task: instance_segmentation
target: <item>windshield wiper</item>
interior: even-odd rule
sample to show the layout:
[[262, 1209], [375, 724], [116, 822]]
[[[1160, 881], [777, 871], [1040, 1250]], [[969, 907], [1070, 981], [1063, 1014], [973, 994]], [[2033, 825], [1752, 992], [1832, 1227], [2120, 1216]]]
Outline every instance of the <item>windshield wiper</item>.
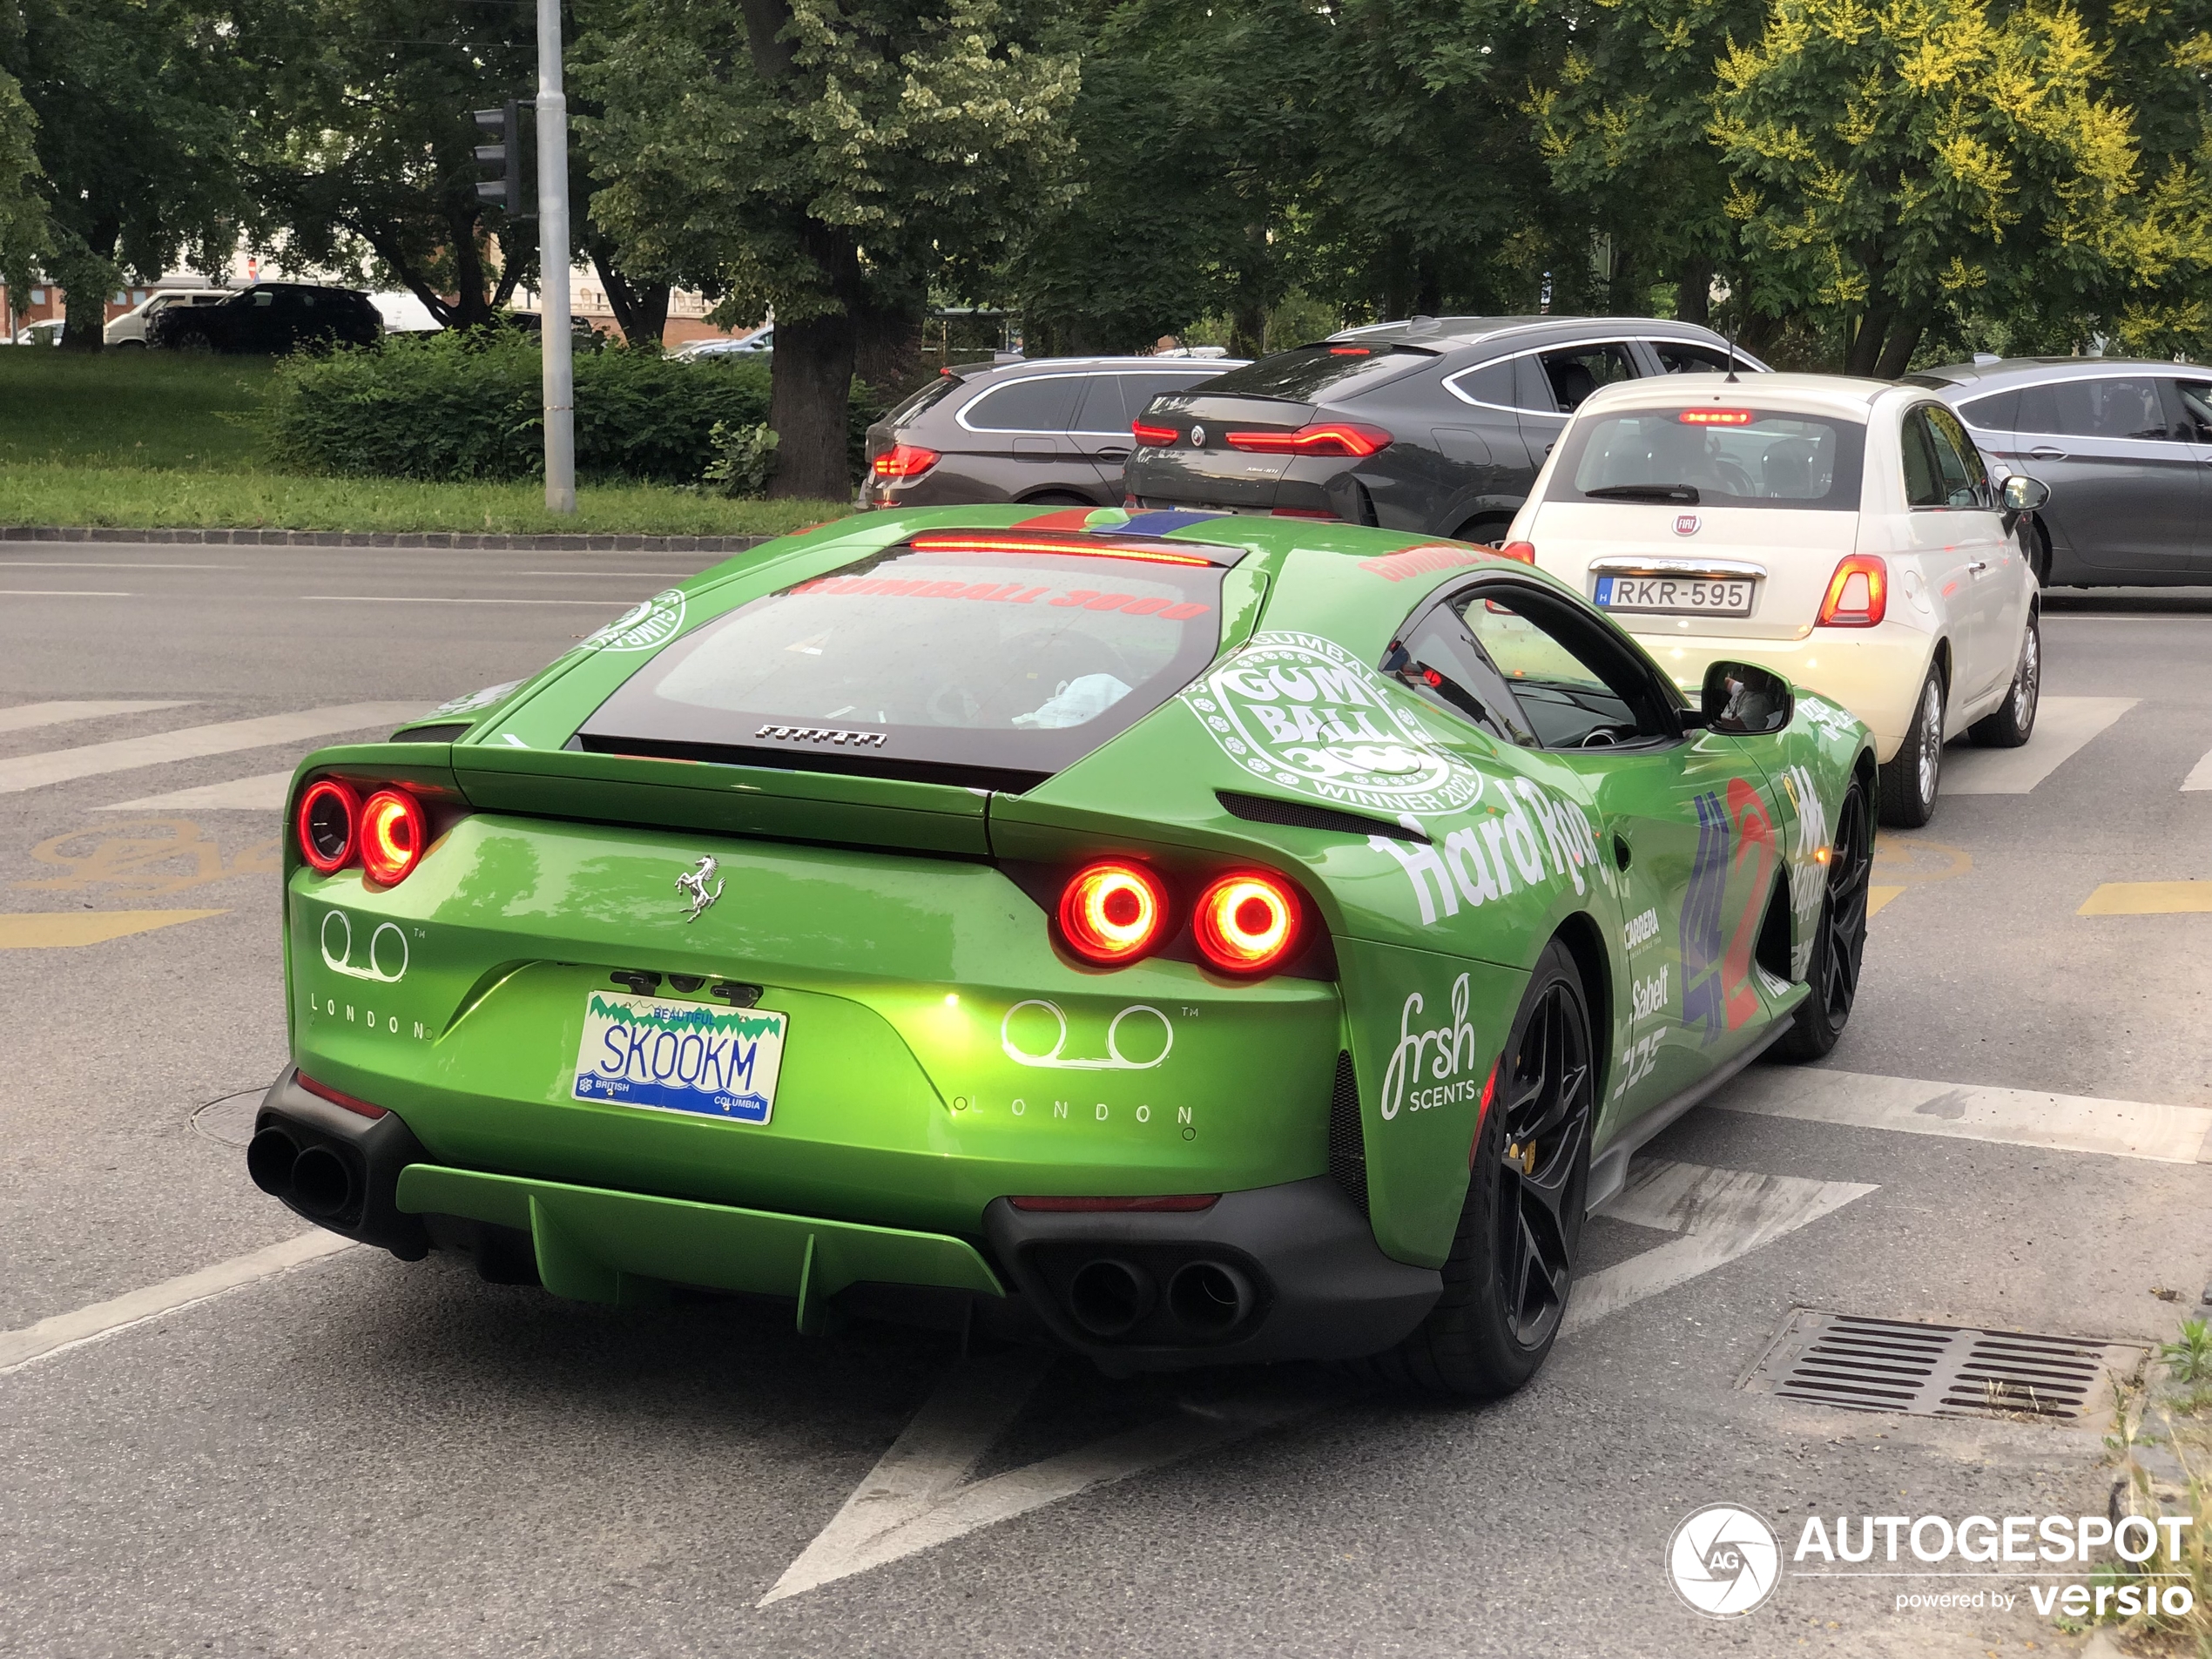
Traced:
[[1644, 483], [1607, 486], [1587, 489], [1581, 493], [1588, 499], [1639, 501], [1661, 501], [1695, 505], [1700, 499], [1697, 489], [1686, 483], [1667, 484]]

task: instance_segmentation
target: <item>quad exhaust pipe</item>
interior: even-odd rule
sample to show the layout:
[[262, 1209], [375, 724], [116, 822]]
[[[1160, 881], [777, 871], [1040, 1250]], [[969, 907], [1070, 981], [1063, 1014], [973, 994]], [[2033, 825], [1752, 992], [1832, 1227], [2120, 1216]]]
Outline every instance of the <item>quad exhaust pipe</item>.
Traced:
[[[1065, 1297], [1069, 1315], [1083, 1332], [1103, 1342], [1128, 1338], [1160, 1310], [1163, 1298], [1158, 1277], [1143, 1263], [1119, 1257], [1099, 1257], [1082, 1264], [1069, 1279]], [[1255, 1292], [1245, 1274], [1228, 1263], [1203, 1259], [1183, 1262], [1168, 1274], [1164, 1295], [1166, 1330], [1147, 1333], [1157, 1340], [1218, 1338], [1244, 1322], [1255, 1305]]]

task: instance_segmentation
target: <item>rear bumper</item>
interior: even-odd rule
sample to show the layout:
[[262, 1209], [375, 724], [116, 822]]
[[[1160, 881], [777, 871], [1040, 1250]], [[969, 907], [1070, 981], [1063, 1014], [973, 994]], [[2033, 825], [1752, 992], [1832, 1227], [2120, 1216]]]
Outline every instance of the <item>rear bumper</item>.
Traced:
[[[1204, 1211], [1166, 1214], [1023, 1212], [998, 1198], [983, 1216], [988, 1253], [967, 1238], [448, 1167], [434, 1163], [396, 1113], [369, 1120], [306, 1092], [288, 1070], [265, 1098], [248, 1165], [257, 1184], [313, 1223], [413, 1260], [434, 1244], [470, 1251], [493, 1277], [536, 1278], [556, 1295], [608, 1304], [652, 1304], [678, 1285], [790, 1298], [801, 1330], [814, 1330], [831, 1306], [926, 1325], [977, 1326], [1010, 1335], [1042, 1330], [1116, 1372], [1369, 1354], [1393, 1345], [1417, 1324], [1441, 1292], [1440, 1274], [1385, 1257], [1366, 1219], [1327, 1177], [1227, 1194]], [[310, 1153], [344, 1168], [343, 1198], [333, 1203], [328, 1178], [294, 1182], [293, 1173]], [[1127, 1324], [1100, 1316], [1096, 1296], [1100, 1276], [1130, 1287]]]
[[1933, 636], [1892, 621], [1870, 629], [1819, 629], [1799, 639], [1782, 640], [1631, 630], [1647, 652], [1696, 699], [1706, 666], [1716, 660], [1740, 661], [1773, 670], [1800, 687], [1841, 705], [1869, 727], [1874, 738], [1878, 763], [1887, 764], [1898, 750], [1912, 720], [1934, 651]]

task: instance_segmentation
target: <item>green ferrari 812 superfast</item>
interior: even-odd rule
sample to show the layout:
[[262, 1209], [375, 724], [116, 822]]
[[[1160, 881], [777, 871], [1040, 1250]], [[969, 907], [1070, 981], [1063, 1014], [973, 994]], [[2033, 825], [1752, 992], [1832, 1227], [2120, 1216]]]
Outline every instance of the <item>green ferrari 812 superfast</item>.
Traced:
[[1851, 1015], [1865, 937], [1875, 758], [1858, 720], [1760, 668], [1719, 662], [1690, 691], [1576, 592], [1488, 549], [1348, 525], [1221, 514], [990, 507], [867, 514], [772, 542], [638, 605], [528, 680], [455, 700], [378, 743], [322, 749], [300, 767], [287, 807], [285, 931], [291, 1065], [266, 1098], [247, 1157], [254, 1181], [307, 1218], [405, 1258], [465, 1251], [489, 1278], [617, 1305], [704, 1291], [786, 1298], [804, 1332], [852, 1315], [1066, 1345], [1111, 1372], [1291, 1359], [1358, 1360], [1383, 1377], [1455, 1397], [1511, 1391], [1541, 1366], [1569, 1304], [1584, 1215], [1620, 1189], [1632, 1150], [1755, 1057], [1824, 1055]]

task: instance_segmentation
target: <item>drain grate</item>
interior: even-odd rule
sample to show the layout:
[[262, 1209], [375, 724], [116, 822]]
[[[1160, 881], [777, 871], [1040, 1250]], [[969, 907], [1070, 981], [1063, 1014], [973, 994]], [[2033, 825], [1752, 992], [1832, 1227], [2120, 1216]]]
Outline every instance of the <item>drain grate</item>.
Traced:
[[1795, 1311], [1743, 1385], [1749, 1390], [1849, 1409], [1932, 1416], [2030, 1416], [2075, 1420], [2087, 1413], [2109, 1374], [2134, 1374], [2147, 1355], [2141, 1345], [1888, 1320], [1801, 1308]]

